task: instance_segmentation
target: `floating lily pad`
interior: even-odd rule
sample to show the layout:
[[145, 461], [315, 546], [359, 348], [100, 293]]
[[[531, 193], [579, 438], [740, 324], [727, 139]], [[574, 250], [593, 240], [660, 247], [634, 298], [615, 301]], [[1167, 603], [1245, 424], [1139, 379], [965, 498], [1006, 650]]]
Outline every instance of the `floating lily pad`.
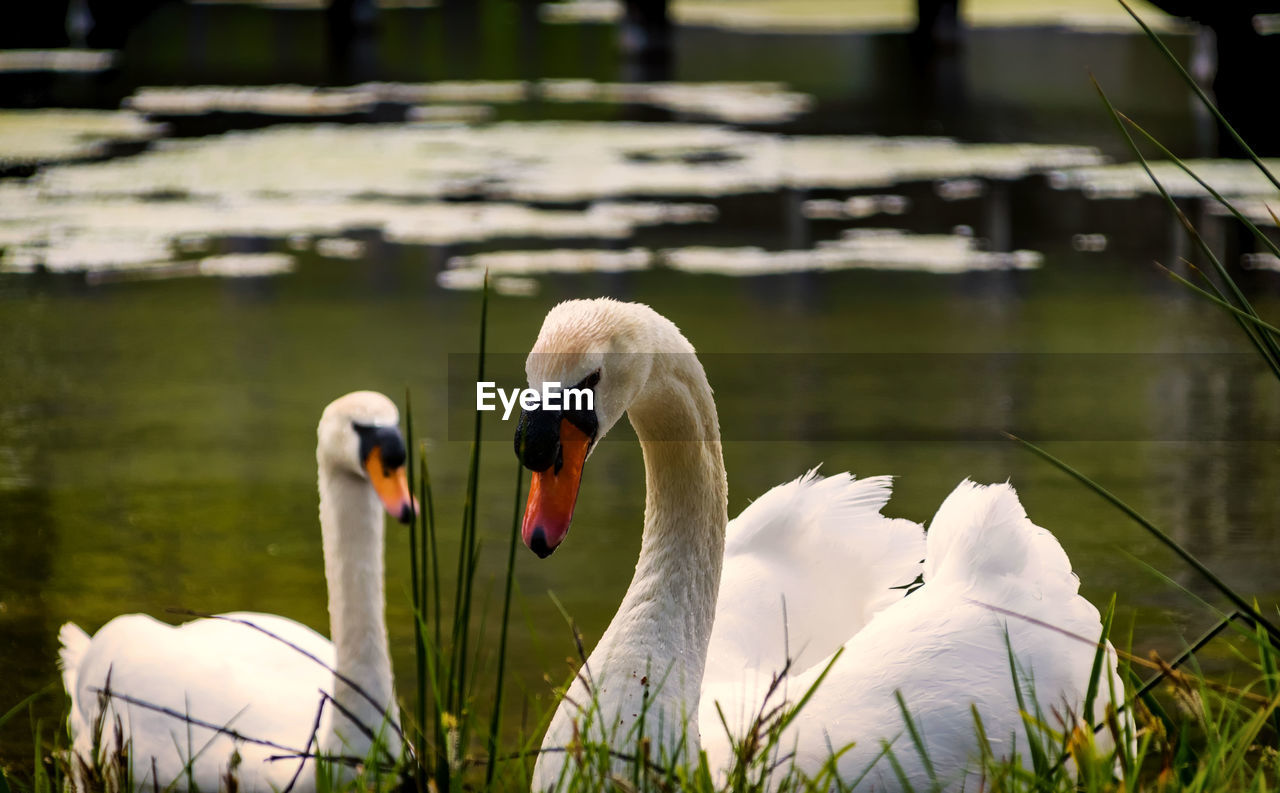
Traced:
[[699, 222], [715, 218], [714, 209], [705, 205], [600, 203], [583, 210], [548, 210], [507, 203], [413, 203], [371, 200], [287, 200], [242, 196], [195, 200], [150, 201], [140, 197], [82, 198], [52, 198], [27, 184], [11, 183], [0, 186], [0, 246], [5, 247], [0, 270], [27, 272], [40, 268], [61, 272], [146, 267], [180, 253], [204, 250], [212, 238], [232, 236], [291, 240], [298, 237], [302, 248], [310, 247], [309, 237], [319, 237], [314, 246], [319, 255], [337, 258], [359, 258], [364, 252], [359, 240], [329, 238], [355, 230], [377, 230], [389, 241], [407, 244], [444, 244], [504, 238], [571, 238], [626, 239], [638, 226]]
[[641, 104], [733, 123], [778, 123], [794, 119], [812, 106], [812, 98], [802, 93], [788, 91], [783, 84], [766, 82], [666, 83], [598, 83], [588, 80], [548, 80], [538, 86], [540, 95], [549, 101], [562, 102], [599, 102], [615, 104]]
[[181, 87], [143, 87], [124, 101], [125, 106], [140, 113], [155, 115], [185, 116], [204, 115], [212, 112], [253, 113], [289, 116], [316, 117], [343, 115], [371, 111], [378, 100], [377, 92], [359, 87], [328, 89], [294, 85], [258, 87], [185, 86]]
[[258, 277], [284, 274], [292, 271], [294, 267], [294, 260], [292, 256], [282, 253], [255, 253], [251, 254], [227, 254], [207, 257], [199, 261], [199, 270], [201, 275], [220, 277]]
[[928, 272], [938, 274], [954, 274], [978, 271], [1034, 269], [1042, 264], [1043, 256], [1035, 251], [1020, 250], [1009, 253], [998, 253], [979, 250], [972, 238], [962, 235], [912, 234], [896, 230], [859, 229], [848, 232], [839, 240], [819, 244], [816, 248], [807, 250], [768, 251], [754, 247], [721, 248], [715, 247], [692, 247], [661, 251], [661, 260], [666, 266], [685, 272], [741, 276], [749, 276], [856, 269]]
[[584, 79], [538, 81], [443, 81], [428, 83], [367, 83], [355, 86], [328, 88], [293, 85], [243, 87], [211, 86], [144, 87], [126, 100], [126, 106], [143, 113], [162, 116], [193, 116], [219, 112], [319, 118], [371, 112], [380, 102], [414, 106], [408, 115], [412, 121], [485, 121], [494, 111], [487, 106], [515, 103], [537, 99], [559, 103], [589, 103], [645, 105], [712, 120], [734, 123], [777, 123], [793, 119], [811, 107], [813, 98], [774, 82], [640, 83], [602, 83]]
[[[477, 291], [483, 287], [485, 280], [485, 272], [481, 269], [466, 268], [442, 271], [437, 276], [438, 285], [446, 289], [458, 291]], [[510, 276], [497, 276], [489, 278], [489, 286], [497, 294], [509, 296], [532, 296], [538, 292], [538, 283], [534, 278]]]
[[479, 288], [486, 270], [491, 277], [509, 275], [527, 276], [556, 273], [612, 273], [642, 270], [658, 265], [685, 272], [734, 276], [752, 276], [859, 269], [924, 272], [938, 274], [1033, 269], [1042, 265], [1043, 254], [1027, 250], [1000, 253], [983, 251], [972, 237], [962, 234], [914, 234], [894, 229], [859, 229], [846, 231], [839, 239], [821, 242], [814, 249], [769, 251], [756, 247], [720, 247], [696, 246], [652, 252], [641, 248], [625, 250], [576, 249], [529, 251], [505, 251], [453, 258], [438, 280], [446, 288]]
[[650, 251], [638, 247], [624, 251], [588, 249], [565, 249], [530, 251], [503, 251], [456, 257], [449, 261], [450, 270], [470, 269], [495, 275], [527, 275], [557, 273], [605, 272], [614, 273], [648, 269], [652, 264], [653, 257]]
[[[1266, 176], [1251, 162], [1244, 160], [1188, 160], [1185, 164], [1217, 192], [1232, 202], [1244, 215], [1260, 225], [1277, 225], [1272, 211], [1280, 212], [1280, 193]], [[1076, 169], [1051, 174], [1051, 184], [1058, 189], [1077, 189], [1093, 199], [1126, 199], [1145, 194], [1158, 194], [1157, 187], [1138, 162]], [[1171, 195], [1178, 198], [1211, 198], [1209, 193], [1173, 162], [1156, 161], [1149, 164], [1154, 175]], [[1272, 173], [1280, 173], [1280, 159], [1263, 160]], [[1214, 202], [1212, 211], [1222, 214], [1230, 214], [1228, 210]]]
[[116, 60], [116, 52], [107, 50], [58, 49], [16, 49], [12, 50], [0, 50], [0, 73], [46, 72], [69, 73], [94, 73], [106, 71], [114, 65]]
[[414, 107], [408, 111], [407, 116], [408, 121], [423, 122], [453, 122], [476, 123], [490, 120], [496, 114], [492, 106], [480, 104], [437, 104]]
[[1265, 270], [1273, 272], [1280, 272], [1280, 258], [1271, 253], [1252, 253], [1242, 257], [1242, 266], [1246, 269]]
[[[1102, 156], [1091, 147], [1032, 144], [966, 144], [939, 138], [792, 137], [692, 124], [586, 123], [542, 122], [470, 127], [415, 126], [411, 124], [282, 126], [197, 139], [166, 141], [140, 156], [126, 160], [52, 169], [38, 177], [45, 193], [69, 195], [168, 195], [205, 196], [252, 195], [336, 197], [377, 196], [413, 199], [456, 197], [575, 203], [616, 196], [712, 196], [776, 190], [781, 187], [858, 188], [888, 186], [904, 181], [967, 177], [1014, 179], [1036, 171], [1101, 164]], [[691, 166], [681, 152], [700, 152], [703, 159]]]
[[[697, 198], [809, 188], [856, 189], [881, 188], [912, 180], [1014, 179], [1039, 171], [1102, 163], [1100, 153], [1089, 147], [1017, 144], [964, 144], [941, 138], [793, 137], [698, 124], [512, 122], [479, 127], [402, 124], [281, 126], [200, 138], [160, 141], [135, 157], [47, 167], [28, 180], [0, 185], [0, 269], [23, 271], [41, 267], [59, 271], [142, 266], [183, 253], [181, 241], [233, 236], [279, 239], [342, 236], [361, 229], [377, 231], [390, 241], [411, 244], [441, 244], [512, 238], [625, 240], [640, 226], [706, 222], [716, 219], [716, 208], [702, 201], [638, 201], [638, 197]], [[853, 198], [842, 207], [850, 218], [870, 199], [885, 213], [903, 212], [906, 204], [893, 198]], [[145, 133], [151, 129], [132, 114], [123, 115]]]
[[[1280, 215], [1280, 196], [1273, 196], [1268, 198], [1246, 198], [1233, 200], [1232, 205], [1243, 215], [1259, 226], [1280, 226], [1280, 221], [1276, 220]], [[1222, 214], [1229, 214], [1228, 210], [1215, 203], [1212, 208], [1215, 213]]]
[[904, 214], [910, 207], [910, 201], [906, 197], [897, 195], [858, 195], [843, 200], [829, 199], [816, 199], [805, 201], [801, 207], [801, 214], [808, 219], [827, 220], [864, 219], [878, 214], [899, 215]]
[[0, 110], [0, 168], [48, 163], [101, 156], [114, 143], [131, 143], [152, 140], [163, 133], [164, 126], [149, 122], [138, 114], [125, 111], [67, 110]]
[[[1159, 191], [1138, 162], [1090, 167], [1083, 167], [1052, 174], [1052, 186], [1062, 189], [1079, 189], [1092, 198], [1130, 198], [1140, 194], [1155, 194]], [[1267, 197], [1273, 200], [1280, 199], [1280, 195], [1268, 178], [1247, 160], [1184, 160], [1187, 166], [1222, 195], [1229, 197]], [[1208, 193], [1179, 167], [1171, 162], [1155, 161], [1149, 163], [1153, 174], [1171, 195], [1178, 197], [1208, 197]], [[1280, 173], [1280, 160], [1263, 160], [1272, 173]]]
[[334, 238], [323, 238], [315, 241], [315, 250], [319, 255], [329, 258], [356, 260], [363, 258], [366, 248], [365, 243], [354, 239], [338, 237]]

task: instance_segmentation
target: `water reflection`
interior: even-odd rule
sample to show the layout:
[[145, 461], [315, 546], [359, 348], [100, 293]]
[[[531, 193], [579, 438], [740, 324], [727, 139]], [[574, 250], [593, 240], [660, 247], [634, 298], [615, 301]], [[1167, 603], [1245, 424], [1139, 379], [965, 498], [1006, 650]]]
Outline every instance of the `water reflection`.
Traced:
[[[1167, 480], [1168, 499], [1158, 509], [1172, 537], [1207, 564], [1230, 565], [1228, 548], [1253, 545], [1258, 539], [1253, 530], [1261, 510], [1270, 509], [1276, 501], [1272, 477], [1275, 455], [1257, 455], [1254, 448], [1232, 447], [1258, 438], [1258, 432], [1274, 421], [1277, 413], [1273, 382], [1248, 358], [1226, 362], [1196, 356], [1178, 359], [1150, 384], [1149, 400], [1160, 424], [1169, 432], [1197, 439], [1176, 445], [1161, 461], [1161, 477]], [[1173, 579], [1199, 596], [1215, 602], [1213, 590], [1189, 570], [1180, 570]]]
[[[51, 681], [50, 666], [56, 657], [56, 634], [49, 634], [49, 626], [59, 618], [44, 595], [53, 571], [53, 552], [58, 540], [53, 528], [51, 499], [46, 489], [28, 486], [0, 486], [0, 512], [12, 526], [0, 533], [0, 609], [0, 657], [4, 657], [4, 679], [0, 686], [0, 696], [11, 708], [30, 695], [45, 689]], [[3, 726], [0, 745], [14, 747], [31, 743], [31, 728], [26, 719], [18, 718]], [[11, 458], [13, 450], [0, 445], [0, 455]], [[6, 750], [3, 754], [7, 760], [21, 756]], [[24, 462], [33, 463], [37, 456], [32, 454]]]
[[[56, 408], [47, 398], [60, 387], [61, 375], [49, 367], [43, 337], [30, 326], [49, 311], [47, 300], [33, 299], [8, 311], [0, 321], [5, 340], [0, 388], [0, 655], [5, 673], [0, 676], [0, 698], [11, 707], [50, 684], [51, 660], [56, 657], [56, 636], [48, 633], [50, 624], [57, 621], [56, 606], [47, 596], [49, 583], [55, 576], [55, 556], [61, 541], [52, 491], [65, 484], [67, 473], [56, 466], [58, 436], [50, 431], [48, 417]], [[25, 718], [15, 718], [0, 731], [0, 747], [30, 744], [30, 725]], [[0, 286], [0, 300], [10, 304], [14, 296]], [[6, 760], [20, 755], [4, 750]]]

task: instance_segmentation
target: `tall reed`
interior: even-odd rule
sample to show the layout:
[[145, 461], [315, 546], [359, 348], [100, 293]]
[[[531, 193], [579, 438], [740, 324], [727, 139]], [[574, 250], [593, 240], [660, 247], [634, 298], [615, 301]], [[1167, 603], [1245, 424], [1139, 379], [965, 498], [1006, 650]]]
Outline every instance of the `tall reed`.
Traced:
[[[410, 476], [415, 475], [421, 511], [410, 527], [411, 597], [415, 619], [414, 632], [417, 693], [413, 703], [417, 727], [411, 739], [413, 762], [407, 771], [417, 792], [470, 789], [479, 784], [491, 789], [497, 780], [507, 656], [507, 639], [514, 588], [514, 571], [521, 505], [522, 469], [517, 465], [515, 497], [502, 594], [495, 678], [487, 727], [478, 722], [477, 678], [484, 671], [483, 630], [473, 639], [472, 625], [487, 623], [486, 612], [477, 601], [482, 595], [477, 586], [481, 549], [478, 527], [480, 488], [482, 413], [475, 412], [457, 557], [449, 564], [453, 569], [452, 603], [445, 604], [441, 593], [449, 589], [442, 576], [441, 546], [425, 445], [420, 446], [416, 465], [411, 461]], [[480, 296], [477, 379], [485, 379], [487, 321], [489, 294], [487, 277]], [[472, 744], [475, 734], [483, 734], [484, 759], [476, 760]], [[406, 396], [407, 428], [412, 438], [412, 417]], [[470, 774], [483, 765], [483, 776]]]

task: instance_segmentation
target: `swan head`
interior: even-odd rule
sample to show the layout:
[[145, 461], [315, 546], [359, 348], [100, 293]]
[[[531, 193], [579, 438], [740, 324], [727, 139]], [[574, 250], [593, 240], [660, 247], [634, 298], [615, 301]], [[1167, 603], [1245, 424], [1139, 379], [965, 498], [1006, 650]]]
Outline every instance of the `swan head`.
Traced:
[[585, 461], [597, 444], [630, 407], [643, 400], [657, 361], [665, 354], [692, 355], [694, 350], [674, 324], [646, 305], [602, 299], [561, 302], [548, 313], [525, 365], [530, 388], [542, 391], [547, 383], [559, 383], [562, 389], [591, 392], [590, 407], [564, 390], [558, 406], [523, 411], [514, 438], [517, 456], [533, 473], [522, 529], [523, 540], [539, 557], [548, 557], [563, 540], [571, 522]]
[[404, 440], [398, 428], [398, 410], [390, 399], [378, 392], [358, 391], [340, 397], [325, 408], [318, 426], [317, 461], [322, 469], [343, 473], [367, 481], [373, 489], [390, 515], [403, 523], [410, 523], [417, 510], [409, 490], [405, 468], [407, 456]]

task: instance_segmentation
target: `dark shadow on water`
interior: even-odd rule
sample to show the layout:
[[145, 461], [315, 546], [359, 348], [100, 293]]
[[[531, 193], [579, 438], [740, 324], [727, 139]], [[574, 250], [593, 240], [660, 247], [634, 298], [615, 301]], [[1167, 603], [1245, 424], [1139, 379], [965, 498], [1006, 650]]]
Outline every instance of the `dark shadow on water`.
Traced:
[[[9, 489], [0, 485], [0, 658], [4, 659], [4, 674], [0, 676], [0, 711], [7, 711], [29, 696], [52, 685], [52, 690], [32, 702], [31, 713], [44, 722], [44, 738], [49, 740], [56, 729], [63, 702], [56, 666], [58, 622], [44, 596], [44, 584], [53, 572], [53, 556], [60, 540], [54, 533], [53, 506], [49, 491], [43, 486], [27, 485]], [[0, 729], [0, 747], [31, 746], [32, 722], [25, 713], [19, 713]], [[2, 751], [7, 760], [21, 755]]]

